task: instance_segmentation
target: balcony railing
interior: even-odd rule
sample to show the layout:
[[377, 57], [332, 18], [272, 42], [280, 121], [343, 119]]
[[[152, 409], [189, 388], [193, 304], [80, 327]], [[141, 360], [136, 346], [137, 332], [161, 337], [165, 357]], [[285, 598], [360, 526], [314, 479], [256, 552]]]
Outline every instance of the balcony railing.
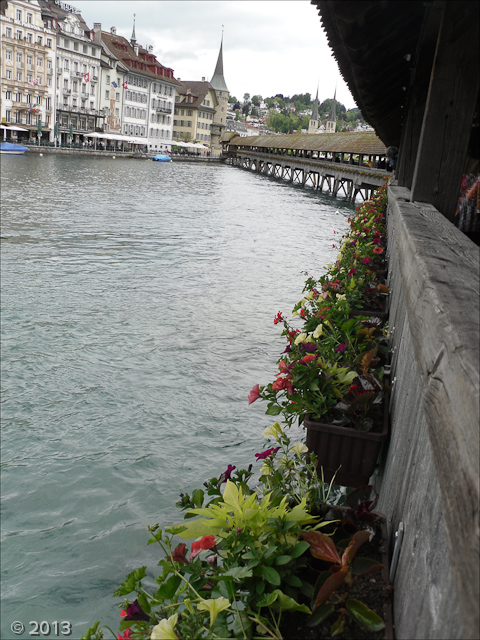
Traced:
[[156, 112], [159, 113], [166, 113], [171, 114], [173, 110], [173, 108], [172, 106], [162, 107], [158, 107], [158, 105], [155, 109]]

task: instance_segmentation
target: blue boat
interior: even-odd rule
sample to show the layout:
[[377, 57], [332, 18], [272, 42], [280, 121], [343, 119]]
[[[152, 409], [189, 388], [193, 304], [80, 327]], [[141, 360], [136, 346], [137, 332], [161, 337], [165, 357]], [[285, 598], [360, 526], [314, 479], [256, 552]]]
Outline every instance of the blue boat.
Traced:
[[153, 155], [152, 160], [160, 162], [169, 162], [171, 161], [171, 157], [167, 155], [159, 154], [158, 154], [154, 156]]
[[7, 142], [0, 143], [0, 154], [20, 155], [28, 151], [28, 147]]

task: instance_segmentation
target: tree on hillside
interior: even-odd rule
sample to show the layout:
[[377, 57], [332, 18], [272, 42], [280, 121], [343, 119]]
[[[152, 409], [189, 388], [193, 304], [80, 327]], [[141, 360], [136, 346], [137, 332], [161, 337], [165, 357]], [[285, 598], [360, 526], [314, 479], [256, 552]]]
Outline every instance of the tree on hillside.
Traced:
[[228, 102], [232, 104], [233, 104], [237, 102], [238, 102], [237, 98], [232, 95], [230, 97], [229, 95]]
[[251, 101], [256, 107], [260, 106], [261, 100], [262, 102], [262, 97], [257, 95], [256, 95], [252, 97]]

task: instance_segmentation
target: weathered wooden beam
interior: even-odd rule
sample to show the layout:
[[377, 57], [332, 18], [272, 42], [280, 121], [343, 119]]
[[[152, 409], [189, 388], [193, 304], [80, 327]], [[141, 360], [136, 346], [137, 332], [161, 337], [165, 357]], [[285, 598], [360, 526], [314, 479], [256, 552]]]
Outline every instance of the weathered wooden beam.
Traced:
[[467, 149], [471, 133], [471, 126], [479, 88], [479, 26], [478, 3], [462, 0], [455, 2], [445, 2], [425, 111], [412, 183], [412, 201], [430, 203], [452, 222], [454, 217]]
[[413, 69], [405, 120], [403, 125], [397, 165], [395, 173], [398, 185], [411, 189], [413, 176], [428, 92], [429, 81], [431, 74], [445, 0], [436, 0], [427, 10], [419, 40], [417, 51], [411, 53]]
[[[406, 309], [419, 384], [418, 393], [426, 419], [440, 497], [439, 503], [429, 506], [444, 519], [449, 552], [445, 562], [450, 565], [455, 585], [455, 593], [444, 595], [448, 599], [457, 599], [460, 614], [460, 624], [443, 635], [402, 636], [407, 637], [445, 637], [478, 640], [480, 591], [479, 570], [479, 436], [478, 427], [480, 418], [479, 389], [480, 334], [479, 295], [479, 253], [477, 247], [461, 232], [439, 214], [432, 205], [409, 201], [408, 189], [389, 187], [389, 243], [396, 269], [392, 298], [396, 298], [401, 293], [401, 304]], [[406, 469], [401, 465], [397, 477], [405, 477], [405, 473], [420, 474], [421, 483], [427, 481], [421, 468]], [[428, 509], [428, 503], [418, 503], [412, 508], [424, 518], [422, 509]], [[430, 546], [436, 544], [435, 530], [427, 519], [427, 527], [432, 533]], [[436, 598], [442, 585], [431, 586], [430, 598]], [[401, 502], [411, 504], [416, 496], [400, 495]], [[402, 447], [415, 447], [416, 443], [406, 441]], [[421, 565], [428, 564], [422, 556]], [[408, 492], [409, 481], [405, 485]]]

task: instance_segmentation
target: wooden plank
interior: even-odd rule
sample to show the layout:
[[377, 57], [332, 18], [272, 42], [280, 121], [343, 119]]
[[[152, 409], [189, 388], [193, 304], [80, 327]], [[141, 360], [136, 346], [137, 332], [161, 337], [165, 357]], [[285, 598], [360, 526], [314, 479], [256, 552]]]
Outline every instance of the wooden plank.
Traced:
[[480, 292], [479, 275], [480, 269], [478, 248], [431, 205], [405, 202], [405, 189], [389, 188], [389, 233], [394, 234], [397, 253], [395, 260], [403, 288], [420, 384], [420, 388], [438, 480], [452, 569], [463, 627], [461, 638], [478, 638], [479, 612], [479, 536], [478, 525], [480, 492], [479, 481], [479, 451], [480, 323], [479, 304]]
[[445, 3], [422, 127], [417, 158], [412, 183], [412, 197], [414, 201], [430, 203], [451, 221], [453, 221], [471, 129], [474, 111], [476, 105], [479, 85], [479, 2], [460, 1]]

